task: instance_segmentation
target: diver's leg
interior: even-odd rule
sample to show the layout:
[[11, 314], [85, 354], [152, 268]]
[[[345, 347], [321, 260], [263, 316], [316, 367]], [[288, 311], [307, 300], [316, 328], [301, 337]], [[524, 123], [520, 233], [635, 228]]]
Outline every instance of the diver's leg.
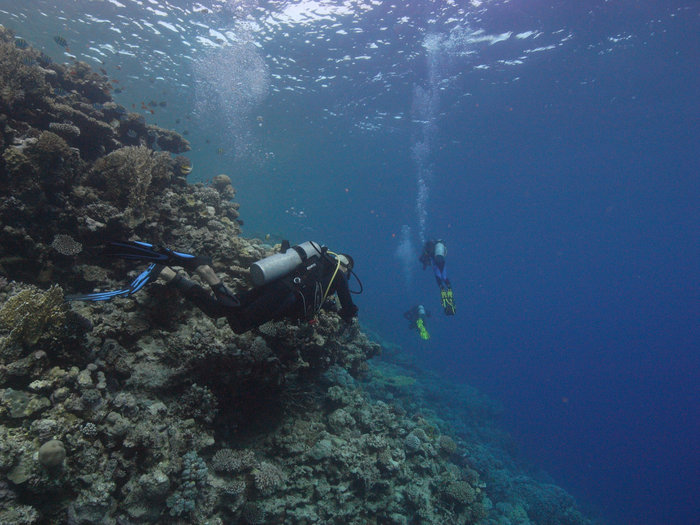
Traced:
[[235, 333], [241, 334], [253, 329], [269, 321], [282, 319], [285, 314], [293, 310], [296, 303], [295, 294], [286, 290], [287, 295], [281, 297], [277, 290], [269, 287], [262, 287], [253, 289], [236, 296], [242, 306], [235, 310], [229, 310], [227, 317], [230, 326]]
[[221, 283], [221, 280], [209, 265], [202, 265], [196, 268], [196, 273], [212, 288], [217, 285]]
[[435, 265], [434, 267], [433, 265], [434, 275], [437, 283], [441, 291], [445, 288], [444, 287], [441, 273], [438, 267]]
[[198, 307], [206, 315], [211, 318], [218, 318], [226, 316], [229, 312], [228, 306], [219, 301], [217, 297], [213, 296], [201, 286], [179, 274], [172, 275], [173, 271], [168, 268], [169, 272], [164, 276], [168, 285], [178, 289], [182, 295]]
[[209, 265], [202, 265], [196, 268], [196, 273], [209, 285], [218, 301], [225, 307], [236, 308], [241, 306], [240, 298], [228, 289]]

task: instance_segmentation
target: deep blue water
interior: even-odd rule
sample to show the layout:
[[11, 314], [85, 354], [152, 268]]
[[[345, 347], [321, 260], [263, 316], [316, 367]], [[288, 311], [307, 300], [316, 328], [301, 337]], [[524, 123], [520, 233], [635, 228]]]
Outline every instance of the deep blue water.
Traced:
[[[326, 2], [202, 2], [211, 12], [195, 14], [189, 2], [160, 3], [156, 13], [134, 3], [76, 2], [76, 8], [93, 16], [56, 18], [53, 2], [27, 2], [23, 8], [1, 0], [0, 21], [59, 59], [66, 59], [51, 41], [58, 32], [70, 40], [72, 53], [109, 72], [125, 90], [116, 99], [128, 107], [151, 98], [169, 103], [147, 119], [186, 133], [193, 146], [194, 180], [205, 180], [222, 171], [232, 176], [247, 234], [282, 236], [298, 241], [314, 238], [353, 255], [366, 291], [358, 300], [362, 322], [446, 376], [477, 387], [505, 405], [505, 423], [526, 457], [603, 518], [615, 523], [687, 524], [700, 522], [699, 388], [700, 260], [699, 174], [700, 8], [696, 1], [556, 1], [464, 2], [464, 8], [445, 2], [358, 3]], [[435, 281], [417, 262], [420, 234], [445, 238], [458, 311], [454, 319], [442, 316]], [[420, 343], [401, 316], [417, 301], [431, 309], [429, 343]], [[397, 256], [403, 225], [410, 227], [409, 258]], [[27, 17], [34, 9], [53, 16]], [[418, 201], [421, 182], [428, 198]]]

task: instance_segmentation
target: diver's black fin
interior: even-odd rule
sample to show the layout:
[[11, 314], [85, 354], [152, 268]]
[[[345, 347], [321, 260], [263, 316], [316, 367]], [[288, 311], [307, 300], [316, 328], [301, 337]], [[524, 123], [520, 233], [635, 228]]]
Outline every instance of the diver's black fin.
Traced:
[[210, 257], [204, 256], [197, 256], [182, 252], [178, 252], [162, 247], [157, 247], [149, 243], [138, 241], [120, 241], [116, 242], [108, 242], [103, 253], [109, 256], [130, 260], [134, 260], [152, 262], [165, 265], [180, 266], [191, 271], [202, 265], [211, 265], [212, 261]]
[[159, 252], [157, 248], [151, 244], [138, 241], [120, 241], [116, 242], [108, 242], [105, 247], [103, 254], [112, 257], [116, 257], [129, 260], [148, 261], [158, 262], [164, 264], [168, 262], [168, 254]]
[[158, 276], [164, 267], [163, 265], [152, 263], [147, 269], [138, 276], [130, 283], [129, 287], [124, 289], [111, 291], [99, 292], [81, 295], [70, 295], [65, 297], [66, 301], [102, 301], [111, 299], [115, 297], [132, 295], [141, 289], [148, 283], [154, 281]]
[[290, 244], [289, 240], [286, 240], [286, 239], [282, 241], [281, 244], [280, 252], [283, 253], [290, 249]]

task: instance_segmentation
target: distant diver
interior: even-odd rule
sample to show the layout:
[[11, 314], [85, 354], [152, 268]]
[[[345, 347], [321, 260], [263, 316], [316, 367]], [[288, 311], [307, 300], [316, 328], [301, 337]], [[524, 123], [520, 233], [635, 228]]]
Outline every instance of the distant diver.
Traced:
[[429, 240], [425, 242], [422, 253], [419, 259], [423, 266], [424, 271], [428, 265], [432, 265], [437, 283], [440, 289], [441, 299], [441, 303], [446, 315], [451, 316], [456, 313], [456, 307], [451, 286], [445, 267], [445, 259], [447, 252], [446, 244], [443, 240]]
[[[348, 278], [353, 272], [354, 261], [348, 254], [335, 254], [312, 240], [291, 248], [287, 241], [282, 242], [282, 251], [251, 264], [251, 276], [255, 286], [249, 290], [235, 294], [228, 290], [211, 267], [212, 261], [210, 257], [193, 255], [137, 241], [108, 242], [104, 251], [105, 256], [146, 262], [150, 265], [129, 286], [119, 290], [71, 296], [66, 300], [100, 301], [133, 294], [160, 276], [167, 285], [176, 289], [210, 318], [226, 318], [233, 331], [239, 335], [270, 321], [289, 320], [311, 320], [321, 308], [332, 309], [335, 302], [330, 300], [336, 293], [340, 302], [339, 316], [348, 324], [357, 316], [358, 308], [352, 301], [351, 293], [362, 293], [362, 286], [359, 280], [361, 290], [350, 292]], [[174, 270], [170, 266], [182, 267], [189, 272], [196, 272], [209, 286], [214, 294]]]
[[430, 335], [425, 324], [427, 317], [430, 317], [430, 312], [426, 311], [425, 307], [421, 304], [411, 307], [411, 309], [404, 313], [404, 317], [409, 321], [409, 329], [416, 329], [421, 339], [426, 340], [430, 339]]

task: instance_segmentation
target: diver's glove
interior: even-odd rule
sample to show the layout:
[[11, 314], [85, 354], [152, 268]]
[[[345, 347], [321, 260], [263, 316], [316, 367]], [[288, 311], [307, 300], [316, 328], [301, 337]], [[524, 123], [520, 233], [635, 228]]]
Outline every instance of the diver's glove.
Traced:
[[224, 306], [228, 308], [237, 308], [241, 306], [240, 301], [237, 296], [233, 293], [221, 282], [220, 283], [211, 287], [217, 300]]
[[351, 307], [346, 308], [344, 307], [340, 309], [339, 314], [342, 319], [347, 323], [351, 323], [353, 319], [357, 314], [359, 309], [354, 303]]

